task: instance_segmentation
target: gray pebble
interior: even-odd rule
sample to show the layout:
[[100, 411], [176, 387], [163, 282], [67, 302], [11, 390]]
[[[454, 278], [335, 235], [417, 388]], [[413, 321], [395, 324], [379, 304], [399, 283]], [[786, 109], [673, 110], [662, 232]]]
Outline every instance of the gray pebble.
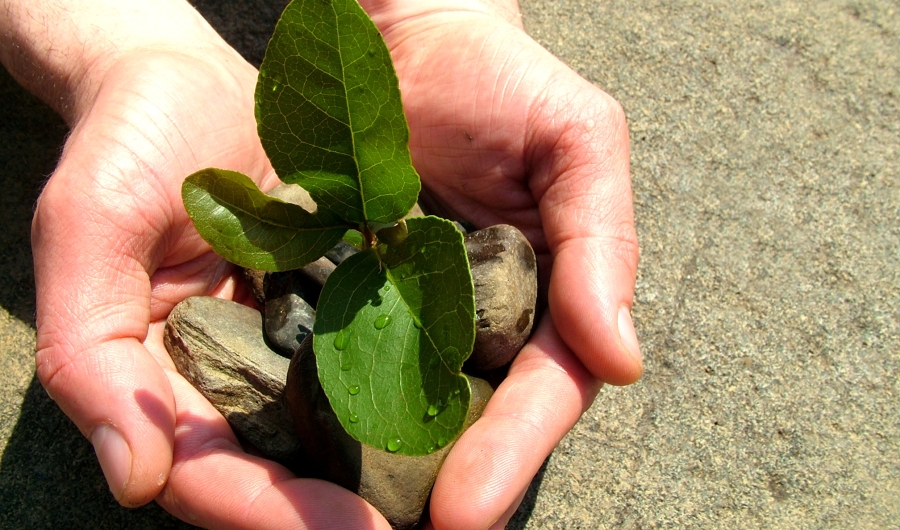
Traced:
[[271, 350], [265, 343], [262, 330], [262, 317], [256, 310], [234, 302], [211, 297], [192, 297], [180, 302], [168, 316], [164, 342], [178, 370], [225, 418], [241, 440], [267, 457], [294, 468], [302, 452], [290, 416], [281, 400], [290, 361]]
[[327, 252], [326, 251], [325, 257], [329, 259], [333, 263], [337, 265], [344, 261], [345, 259], [360, 251], [345, 241], [342, 240], [337, 243], [337, 245]]
[[315, 319], [315, 310], [301, 295], [301, 289], [292, 289], [293, 283], [282, 276], [267, 275], [266, 290], [267, 295], [265, 303], [265, 333], [271, 344], [277, 348], [284, 356], [289, 357], [298, 348], [300, 343], [312, 332]]

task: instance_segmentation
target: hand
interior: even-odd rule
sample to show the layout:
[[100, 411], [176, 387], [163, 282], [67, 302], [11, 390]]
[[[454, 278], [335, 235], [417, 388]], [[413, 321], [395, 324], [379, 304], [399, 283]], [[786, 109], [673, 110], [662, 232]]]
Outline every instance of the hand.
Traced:
[[[54, 34], [65, 36], [95, 24], [108, 29], [90, 42], [112, 42], [116, 45], [81, 57], [83, 34], [69, 47], [65, 41], [46, 46], [84, 66], [65, 73], [50, 57], [38, 73], [15, 65], [16, 56], [2, 56], [22, 81], [61, 111], [73, 127], [62, 157], [39, 200], [34, 219], [33, 236], [38, 312], [37, 375], [51, 396], [93, 444], [113, 495], [124, 506], [138, 506], [155, 498], [164, 508], [182, 519], [203, 527], [236, 528], [387, 528], [385, 520], [364, 500], [328, 482], [297, 479], [281, 465], [245, 454], [225, 420], [175, 369], [161, 342], [164, 321], [175, 304], [188, 296], [206, 294], [240, 299], [230, 266], [214, 255], [196, 233], [182, 206], [180, 187], [185, 175], [205, 167], [228, 167], [254, 176], [265, 189], [276, 181], [260, 145], [252, 112], [256, 71], [227, 46], [185, 2], [147, 1], [145, 11], [115, 13], [119, 2], [110, 2], [95, 21], [89, 17], [96, 0], [71, 10], [74, 27]], [[51, 94], [29, 81], [47, 75], [67, 90]], [[25, 4], [26, 20], [40, 20], [45, 2]], [[162, 42], [145, 41], [155, 35], [166, 37]], [[39, 52], [44, 40], [31, 47]]]
[[385, 36], [397, 69], [410, 127], [412, 158], [432, 199], [454, 217], [467, 220], [480, 227], [501, 223], [514, 224], [526, 234], [537, 252], [549, 295], [549, 309], [481, 417], [455, 445], [439, 474], [431, 502], [432, 524], [437, 528], [502, 528], [513, 514], [540, 465], [593, 401], [601, 382], [627, 384], [639, 379], [642, 369], [640, 353], [630, 314], [638, 255], [631, 200], [628, 135], [621, 107], [609, 96], [582, 79], [523, 33], [515, 1], [471, 2], [364, 0], [363, 4]]

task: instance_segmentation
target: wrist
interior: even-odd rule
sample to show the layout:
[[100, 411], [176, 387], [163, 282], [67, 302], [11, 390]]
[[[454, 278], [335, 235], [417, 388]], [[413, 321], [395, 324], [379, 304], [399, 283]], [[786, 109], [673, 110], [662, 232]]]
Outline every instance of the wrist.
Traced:
[[406, 21], [437, 13], [457, 12], [480, 13], [487, 16], [496, 17], [509, 23], [522, 30], [523, 28], [518, 0], [360, 0], [361, 5], [380, 28], [388, 27], [399, 21]]
[[0, 20], [0, 60], [16, 80], [59, 113], [72, 125], [90, 108], [106, 72], [120, 57], [142, 50], [172, 50], [180, 53], [201, 54], [212, 48], [229, 48], [199, 14], [185, 0], [147, 0], [137, 3], [126, 3], [116, 0], [85, 0], [65, 2], [58, 0], [0, 0], [0, 11], [7, 15]]

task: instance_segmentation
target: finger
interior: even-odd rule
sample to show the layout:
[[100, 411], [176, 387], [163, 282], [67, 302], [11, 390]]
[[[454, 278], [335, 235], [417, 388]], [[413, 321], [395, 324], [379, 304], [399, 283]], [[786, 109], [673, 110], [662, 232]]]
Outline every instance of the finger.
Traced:
[[297, 479], [285, 468], [273, 462], [246, 454], [241, 449], [225, 419], [188, 383], [175, 372], [170, 377], [178, 405], [174, 461], [171, 476], [158, 502], [167, 510], [186, 521], [206, 528], [229, 529], [390, 529], [389, 525], [375, 509], [356, 495], [332, 483], [310, 479]]
[[490, 528], [504, 517], [511, 516], [522, 495], [546, 458], [593, 400], [600, 386], [560, 339], [549, 319], [545, 318], [512, 365], [508, 375], [489, 402], [481, 418], [466, 431], [452, 449], [438, 475], [430, 505], [432, 522], [437, 529], [475, 529]]
[[37, 309], [37, 375], [49, 394], [93, 444], [112, 494], [124, 506], [140, 506], [155, 497], [166, 479], [171, 463], [174, 402], [168, 382], [160, 367], [142, 345], [148, 322], [149, 281], [142, 265], [130, 257], [118, 256], [104, 231], [69, 208], [52, 208], [54, 191], [50, 188], [40, 201], [33, 228]]
[[549, 293], [549, 304], [562, 337], [594, 375], [606, 382], [618, 385], [634, 382], [642, 373], [641, 355], [630, 314], [637, 267], [638, 249], [633, 216], [629, 170], [628, 133], [622, 108], [611, 98], [567, 69], [551, 81], [531, 117], [530, 157], [535, 170], [531, 179], [532, 189], [538, 199], [548, 245], [554, 257]]

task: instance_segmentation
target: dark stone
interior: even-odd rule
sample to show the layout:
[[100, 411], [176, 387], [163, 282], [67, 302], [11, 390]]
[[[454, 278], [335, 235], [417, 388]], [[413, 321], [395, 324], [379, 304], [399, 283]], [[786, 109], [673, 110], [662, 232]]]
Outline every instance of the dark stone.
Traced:
[[475, 288], [476, 312], [476, 335], [473, 353], [465, 365], [466, 370], [487, 371], [506, 365], [515, 357], [530, 335], [534, 318], [537, 293], [537, 266], [534, 252], [524, 235], [517, 229], [508, 225], [497, 225], [465, 235], [465, 243], [471, 265]]
[[345, 241], [342, 240], [337, 243], [337, 245], [327, 252], [326, 251], [325, 257], [335, 264], [338, 265], [350, 256], [360, 251]]
[[226, 419], [236, 434], [253, 450], [293, 468], [302, 452], [290, 416], [282, 400], [289, 362], [268, 347], [263, 336], [261, 314], [256, 310], [231, 301], [210, 297], [191, 297], [179, 303], [168, 317], [165, 335], [165, 344], [178, 370]]
[[[318, 378], [311, 337], [306, 339], [291, 360], [285, 393], [285, 400], [290, 410], [304, 450], [308, 456], [312, 475], [338, 484], [358, 494], [379, 510], [395, 529], [411, 529], [418, 525], [440, 467], [456, 440], [438, 451], [426, 456], [410, 456], [394, 454], [362, 444], [349, 436], [334, 413]], [[481, 379], [469, 377], [472, 389], [472, 403], [465, 426], [466, 429], [480, 416], [493, 392], [489, 384]]]
[[315, 317], [315, 310], [306, 299], [316, 300], [321, 287], [310, 281], [308, 276], [301, 271], [266, 273], [264, 282], [265, 302], [265, 333], [271, 344], [288, 358], [297, 349], [304, 338], [312, 333]]
[[259, 307], [265, 307], [265, 302], [264, 285], [265, 271], [247, 268], [243, 268], [241, 271], [244, 280], [254, 299]]

